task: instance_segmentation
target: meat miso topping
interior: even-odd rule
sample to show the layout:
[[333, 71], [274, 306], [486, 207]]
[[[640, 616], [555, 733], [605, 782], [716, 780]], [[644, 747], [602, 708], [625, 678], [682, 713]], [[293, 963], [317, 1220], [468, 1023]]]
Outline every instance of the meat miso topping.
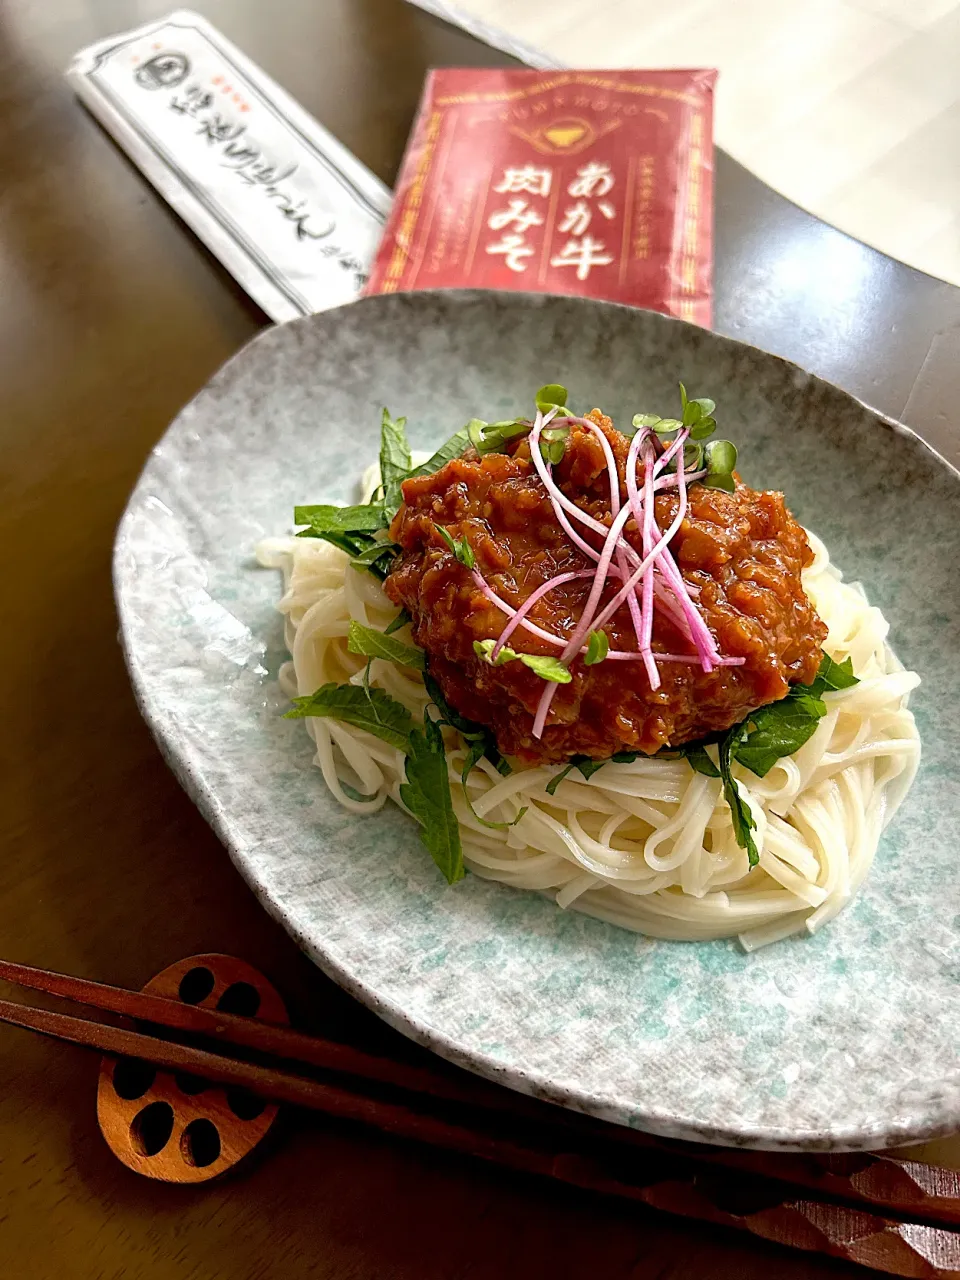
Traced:
[[[508, 619], [487, 597], [435, 527], [469, 543], [479, 572], [500, 599], [518, 609], [536, 589], [560, 574], [595, 569], [597, 565], [570, 540], [533, 465], [526, 438], [508, 452], [479, 455], [471, 450], [430, 475], [404, 481], [402, 505], [389, 531], [402, 550], [384, 584], [388, 596], [411, 613], [414, 641], [428, 653], [429, 669], [449, 703], [463, 715], [493, 729], [500, 751], [527, 764], [565, 761], [578, 754], [600, 760], [622, 751], [652, 752], [726, 730], [760, 706], [784, 698], [791, 683], [811, 683], [817, 674], [826, 629], [802, 589], [801, 571], [813, 558], [803, 529], [788, 511], [782, 493], [755, 491], [737, 480], [734, 493], [691, 483], [685, 516], [670, 545], [673, 557], [722, 656], [744, 661], [705, 672], [697, 661], [660, 663], [661, 686], [653, 691], [643, 662], [606, 660], [588, 667], [580, 654], [569, 663], [571, 682], [557, 686], [540, 740], [532, 729], [545, 682], [521, 661], [492, 665], [476, 656], [473, 642], [497, 639]], [[608, 473], [601, 442], [583, 426], [572, 426], [565, 453], [552, 474], [564, 495], [607, 528], [611, 523]], [[536, 602], [528, 617], [537, 626], [567, 640], [579, 621], [591, 586], [591, 575], [557, 585]], [[664, 610], [653, 614], [653, 654], [694, 654], [689, 637]], [[619, 474], [621, 504], [626, 503], [625, 467], [630, 442], [596, 409], [588, 417], [599, 426], [612, 448]], [[626, 603], [604, 625], [611, 651], [637, 650], [637, 637]], [[508, 641], [515, 651], [557, 658], [559, 649], [520, 626]], [[675, 489], [656, 494], [655, 523], [663, 532], [677, 515], [679, 499]], [[642, 556], [642, 534], [631, 516], [624, 528], [625, 540]], [[584, 541], [600, 552], [602, 536], [576, 524]], [[601, 604], [613, 599], [620, 584], [613, 578], [605, 586]]]

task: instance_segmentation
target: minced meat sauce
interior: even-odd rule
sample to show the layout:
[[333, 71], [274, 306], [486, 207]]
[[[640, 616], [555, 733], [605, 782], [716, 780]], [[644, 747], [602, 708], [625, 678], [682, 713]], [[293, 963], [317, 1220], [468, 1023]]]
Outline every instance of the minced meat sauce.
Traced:
[[[653, 692], [642, 661], [606, 661], [587, 667], [579, 656], [569, 664], [573, 682], [557, 687], [541, 740], [532, 737], [533, 720], [545, 682], [517, 660], [495, 667], [476, 658], [473, 641], [498, 637], [508, 619], [477, 587], [469, 570], [460, 564], [434, 526], [469, 540], [478, 569], [495, 593], [516, 608], [539, 586], [558, 574], [594, 565], [561, 529], [523, 438], [509, 454], [468, 452], [433, 474], [404, 482], [403, 502], [390, 533], [403, 550], [385, 584], [388, 596], [411, 613], [414, 639], [429, 655], [429, 670], [454, 709], [494, 730], [500, 750], [529, 764], [567, 760], [576, 753], [602, 760], [619, 751], [652, 752], [725, 730], [759, 706], [783, 698], [792, 682], [810, 683], [816, 676], [826, 629], [801, 587], [801, 570], [813, 560], [805, 533], [786, 507], [782, 493], [756, 491], [738, 482], [734, 494], [691, 484], [687, 514], [669, 546], [685, 581], [699, 590], [695, 601], [723, 656], [744, 657], [745, 663], [705, 673], [699, 664], [660, 663], [661, 687]], [[565, 495], [600, 522], [610, 525], [608, 474], [600, 442], [587, 430], [575, 425], [554, 478]], [[586, 577], [554, 588], [533, 607], [529, 620], [558, 636], [569, 637], [580, 616], [592, 581]], [[690, 653], [691, 646], [661, 609], [654, 610], [653, 652]], [[627, 501], [624, 477], [629, 440], [595, 409], [590, 416], [606, 434], [618, 463], [622, 504]], [[605, 626], [611, 649], [636, 650], [638, 643], [626, 605]], [[517, 651], [558, 656], [559, 650], [519, 626], [508, 643]], [[678, 495], [670, 490], [654, 499], [658, 527], [665, 530], [677, 513]], [[623, 533], [635, 550], [642, 552], [641, 533], [631, 518]], [[599, 550], [602, 538], [576, 524], [585, 541]], [[619, 582], [609, 579], [601, 602], [611, 599]]]

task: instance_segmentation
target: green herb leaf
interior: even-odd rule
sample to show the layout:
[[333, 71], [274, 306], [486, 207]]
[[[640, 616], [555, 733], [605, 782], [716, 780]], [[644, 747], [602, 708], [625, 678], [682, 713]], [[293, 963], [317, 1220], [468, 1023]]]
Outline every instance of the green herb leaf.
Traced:
[[427, 461], [411, 471], [406, 478], [413, 478], [432, 475], [448, 462], [461, 456], [470, 444], [468, 428], [464, 427], [443, 444]]
[[445, 750], [440, 725], [427, 716], [422, 730], [410, 730], [408, 752], [405, 762], [406, 781], [399, 788], [402, 801], [421, 825], [421, 839], [448, 882], [452, 884], [462, 879], [465, 874], [459, 828], [453, 808]]
[[759, 863], [759, 852], [751, 833], [756, 827], [756, 822], [748, 805], [741, 795], [731, 771], [731, 756], [742, 734], [742, 726], [736, 726], [724, 736], [719, 745], [719, 773], [723, 780], [723, 793], [731, 813], [734, 833], [738, 844], [748, 852], [748, 863], [751, 868]]
[[716, 424], [713, 415], [716, 405], [713, 400], [703, 397], [692, 399], [688, 397], [684, 384], [679, 384], [682, 411], [682, 425], [691, 429], [691, 437], [694, 441], [707, 438], [715, 428]]
[[464, 797], [473, 816], [478, 822], [485, 826], [493, 829], [506, 830], [515, 825], [527, 811], [527, 805], [521, 808], [512, 822], [499, 822], [488, 820], [477, 813], [467, 789], [467, 781], [470, 773], [479, 761], [486, 753], [485, 741], [481, 736], [469, 742], [468, 749], [461, 775], [461, 780]]
[[318, 538], [326, 541], [336, 546], [352, 557], [356, 557], [372, 545], [371, 535], [365, 534], [353, 534], [331, 531], [316, 533], [309, 529], [305, 529], [296, 534], [297, 538]]
[[817, 675], [811, 685], [795, 684], [783, 699], [760, 708], [742, 721], [743, 736], [734, 751], [735, 758], [759, 777], [764, 777], [780, 758], [793, 754], [809, 740], [827, 709], [820, 695], [827, 691], [851, 687], [859, 681], [853, 673], [851, 658], [837, 664], [824, 653]]
[[398, 546], [391, 542], [374, 541], [365, 547], [354, 559], [354, 563], [364, 568], [382, 557], [393, 558], [399, 550]]
[[366, 546], [360, 553], [352, 557], [352, 564], [359, 569], [366, 570], [382, 581], [387, 577], [400, 548], [392, 542], [375, 541]]
[[401, 483], [410, 473], [412, 462], [410, 451], [405, 432], [406, 417], [393, 420], [388, 410], [384, 407], [381, 426], [380, 471], [384, 494], [383, 509], [388, 524], [399, 509], [402, 501]]
[[355, 620], [350, 621], [348, 639], [348, 650], [353, 653], [369, 657], [382, 659], [422, 671], [425, 667], [425, 656], [423, 650], [403, 643], [390, 637], [386, 633], [364, 625]]
[[475, 556], [465, 536], [459, 539], [455, 540], [443, 526], [435, 524], [435, 528], [440, 534], [459, 562], [469, 569], [473, 569], [475, 565]]
[[585, 665], [589, 666], [597, 664], [605, 660], [609, 651], [609, 637], [605, 631], [590, 631], [587, 650], [583, 660]]
[[351, 684], [339, 685], [332, 683], [323, 686], [311, 695], [293, 698], [294, 707], [284, 718], [302, 718], [310, 716], [329, 717], [361, 728], [399, 749], [405, 749], [413, 721], [408, 709], [385, 692], [377, 688], [365, 689]]
[[489, 423], [483, 420], [476, 418], [472, 418], [466, 428], [470, 443], [481, 453], [485, 451], [487, 446], [486, 434], [489, 427]]
[[438, 683], [428, 670], [424, 676], [424, 685], [432, 701], [437, 707], [440, 712], [442, 721], [459, 731], [465, 737], [483, 736], [486, 731], [484, 727], [464, 717], [448, 703]]
[[330, 532], [350, 534], [371, 534], [387, 526], [381, 507], [374, 505], [363, 505], [343, 507], [327, 504], [294, 507], [294, 524], [310, 526], [303, 536], [321, 537]]
[[[473, 808], [466, 791], [466, 784], [470, 773], [484, 754], [484, 742], [482, 736], [468, 740], [468, 748], [461, 774], [461, 780], [465, 797], [473, 812]], [[480, 818], [474, 811], [474, 816]]]
[[448, 703], [437, 681], [427, 670], [424, 675], [424, 683], [431, 700], [438, 708], [442, 722], [457, 730], [467, 740], [481, 739], [484, 744], [484, 755], [502, 775], [507, 776], [511, 773], [510, 765], [501, 755], [496, 745], [495, 736], [489, 728], [463, 716]]
[[[764, 777], [779, 759], [793, 754], [809, 740], [827, 709], [820, 695], [830, 690], [850, 687], [858, 682], [849, 659], [837, 664], [824, 653], [816, 679], [809, 685], [794, 685], [783, 699], [758, 709], [722, 736], [686, 744], [675, 752], [686, 758], [696, 771], [710, 777], [723, 776], [724, 794], [731, 809], [738, 843], [749, 852], [751, 866], [755, 865], [758, 857], [750, 832], [754, 827], [747, 807], [739, 797], [730, 774], [730, 763], [734, 759], [759, 777]], [[704, 748], [711, 742], [720, 743], [720, 771], [714, 764]]]
[[[681, 416], [679, 420], [675, 418], [662, 418], [652, 414], [636, 414], [633, 419], [634, 428], [650, 427], [658, 434], [664, 436], [683, 428], [689, 429], [691, 441], [704, 441], [716, 430], [716, 422], [713, 415], [716, 408], [715, 402], [707, 397], [689, 398], [684, 384], [680, 383]], [[716, 468], [716, 487], [728, 487], [723, 470]], [[675, 461], [671, 466], [676, 469]]]
[[746, 719], [747, 731], [734, 750], [735, 758], [759, 777], [764, 777], [781, 757], [792, 755], [810, 739], [826, 710], [825, 703], [803, 691], [803, 686], [795, 686], [784, 699], [760, 708]]
[[685, 757], [695, 771], [710, 778], [717, 778], [721, 776], [719, 769], [715, 765], [702, 744], [694, 743], [680, 747], [680, 754]]
[[434, 526], [438, 532], [447, 544], [450, 550], [456, 555], [456, 549], [457, 545], [451, 534], [442, 526], [435, 524]]
[[616, 753], [606, 760], [596, 760], [583, 755], [575, 755], [566, 766], [548, 782], [545, 789], [549, 795], [554, 795], [559, 784], [574, 769], [578, 769], [587, 782], [600, 769], [610, 763], [632, 763], [645, 753], [627, 751]]
[[684, 384], [680, 382], [679, 387], [682, 411], [685, 414], [690, 404], [696, 404], [702, 414], [712, 414], [715, 410], [716, 406], [714, 401], [706, 398], [699, 398], [693, 399], [689, 398]]
[[548, 795], [554, 796], [557, 789], [560, 784], [577, 765], [575, 761], [571, 761], [559, 772], [550, 779], [546, 784], [545, 789]]
[[722, 440], [715, 440], [707, 444], [704, 451], [707, 464], [711, 471], [730, 474], [736, 468], [738, 452], [736, 448], [730, 441]]
[[[553, 796], [559, 785], [573, 769], [578, 769], [586, 781], [611, 760], [595, 760], [583, 755], [575, 755], [566, 766], [547, 783], [545, 789], [549, 795]], [[630, 757], [628, 763], [636, 758], [637, 753], [621, 753]], [[617, 760], [616, 756], [609, 758], [613, 760]]]
[[800, 686], [808, 689], [815, 697], [819, 697], [823, 692], [851, 687], [860, 682], [854, 674], [850, 657], [838, 664], [827, 655], [823, 654], [817, 675], [810, 686]]
[[384, 630], [384, 635], [390, 635], [408, 624], [412, 621], [412, 617], [404, 606], [397, 615]]

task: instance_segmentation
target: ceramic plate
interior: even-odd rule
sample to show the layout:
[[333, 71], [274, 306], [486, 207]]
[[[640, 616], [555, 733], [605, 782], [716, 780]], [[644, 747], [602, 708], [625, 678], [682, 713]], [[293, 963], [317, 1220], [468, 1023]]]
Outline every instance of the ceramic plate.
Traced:
[[[621, 1123], [680, 1138], [772, 1148], [865, 1149], [938, 1135], [960, 1125], [960, 890], [958, 886], [957, 637], [960, 633], [960, 477], [911, 433], [880, 418], [845, 393], [768, 354], [659, 315], [581, 299], [465, 292], [379, 296], [264, 332], [231, 360], [179, 416], [150, 458], [118, 532], [115, 577], [127, 657], [140, 704], [167, 758], [262, 901], [325, 971], [394, 1026], [462, 1065], [524, 1091]], [[562, 380], [577, 404], [600, 404], [613, 415], [674, 405], [678, 377], [719, 404], [722, 427], [741, 447], [741, 472], [756, 487], [783, 488], [796, 515], [825, 539], [835, 561], [889, 616], [896, 651], [924, 680], [912, 703], [923, 740], [923, 764], [912, 792], [883, 840], [868, 884], [852, 906], [814, 938], [794, 938], [747, 956], [735, 942], [677, 944], [650, 940], [557, 907], [545, 898], [475, 879], [448, 888], [422, 846], [414, 822], [391, 806], [370, 819], [345, 813], [325, 791], [303, 724], [285, 720], [276, 675], [285, 655], [278, 614], [279, 574], [256, 567], [252, 547], [262, 535], [289, 531], [294, 503], [355, 499], [358, 474], [377, 454], [381, 405], [408, 417], [412, 447], [430, 449], [475, 414], [491, 420], [514, 415], [541, 383]]]

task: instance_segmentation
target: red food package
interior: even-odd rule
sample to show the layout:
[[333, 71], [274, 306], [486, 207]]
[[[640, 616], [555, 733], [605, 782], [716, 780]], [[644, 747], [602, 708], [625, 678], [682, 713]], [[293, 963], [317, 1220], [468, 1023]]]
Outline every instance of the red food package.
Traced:
[[400, 174], [390, 216], [365, 293], [445, 287], [479, 287], [581, 294], [657, 310], [709, 326], [711, 314], [713, 169], [712, 108], [715, 70], [541, 72], [532, 70], [447, 69], [430, 72]]

